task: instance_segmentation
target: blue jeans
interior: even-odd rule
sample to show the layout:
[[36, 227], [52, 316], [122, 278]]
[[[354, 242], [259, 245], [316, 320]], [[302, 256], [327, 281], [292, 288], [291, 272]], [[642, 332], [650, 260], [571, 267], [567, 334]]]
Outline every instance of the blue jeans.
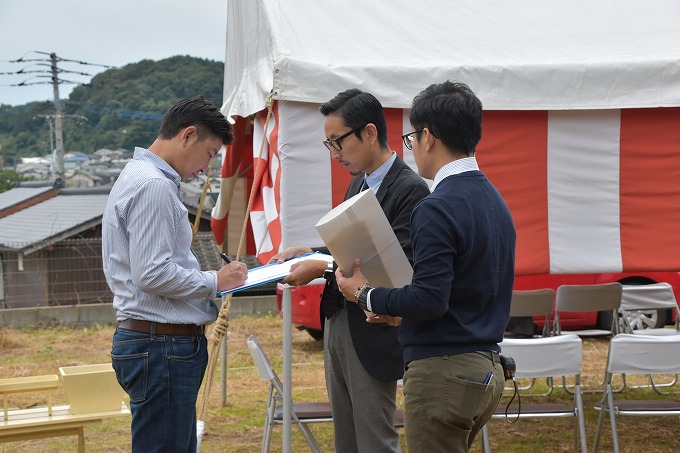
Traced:
[[196, 404], [199, 391], [208, 361], [207, 341], [204, 335], [154, 335], [117, 328], [113, 336], [112, 363], [119, 383], [130, 397], [132, 449], [136, 453], [154, 453], [187, 452], [195, 453], [197, 441], [196, 434]]

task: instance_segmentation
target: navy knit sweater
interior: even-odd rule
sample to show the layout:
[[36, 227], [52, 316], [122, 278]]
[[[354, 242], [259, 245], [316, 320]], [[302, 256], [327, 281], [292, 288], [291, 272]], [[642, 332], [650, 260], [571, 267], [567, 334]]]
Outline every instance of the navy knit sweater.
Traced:
[[404, 347], [405, 363], [424, 358], [482, 350], [500, 351], [499, 345], [508, 321], [514, 279], [515, 229], [508, 207], [498, 192], [481, 171], [469, 171], [447, 177], [438, 184], [434, 192], [419, 202], [412, 214], [410, 231], [413, 246], [414, 274], [411, 284], [399, 289], [377, 288], [370, 293], [371, 309], [376, 313], [403, 317], [398, 339]]

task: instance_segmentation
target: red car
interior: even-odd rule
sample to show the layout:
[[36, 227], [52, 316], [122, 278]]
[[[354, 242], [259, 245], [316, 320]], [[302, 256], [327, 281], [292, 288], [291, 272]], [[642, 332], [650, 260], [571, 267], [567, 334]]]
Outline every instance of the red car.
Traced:
[[[650, 272], [648, 273], [616, 273], [594, 274], [554, 274], [523, 276], [516, 277], [514, 288], [520, 290], [551, 288], [556, 290], [558, 286], [565, 284], [591, 284], [619, 282], [625, 285], [636, 285], [666, 282], [673, 286], [676, 300], [680, 300], [680, 272]], [[297, 325], [299, 329], [304, 329], [315, 339], [323, 339], [323, 327], [322, 316], [320, 312], [320, 296], [324, 285], [311, 285], [291, 288], [292, 298], [292, 322]], [[561, 315], [561, 324], [563, 328], [570, 330], [595, 327], [605, 329], [610, 329], [612, 320], [605, 313], [591, 312], [582, 313], [565, 313]], [[658, 328], [674, 321], [672, 311], [652, 311], [646, 312], [638, 312], [638, 316], [649, 318]], [[278, 284], [276, 290], [278, 309], [281, 314], [282, 285]], [[543, 320], [537, 318], [533, 320], [539, 328], [543, 328]], [[644, 323], [635, 323], [641, 327]]]

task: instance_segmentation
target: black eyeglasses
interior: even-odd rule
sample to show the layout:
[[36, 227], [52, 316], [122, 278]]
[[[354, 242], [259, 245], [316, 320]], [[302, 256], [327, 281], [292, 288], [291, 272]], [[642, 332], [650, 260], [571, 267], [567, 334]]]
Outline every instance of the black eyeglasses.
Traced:
[[341, 136], [334, 139], [328, 139], [321, 142], [326, 146], [328, 150], [332, 152], [334, 150], [338, 151], [342, 151], [341, 141], [343, 140], [352, 134], [364, 128], [367, 124], [363, 125], [353, 129], [346, 133]]
[[[420, 129], [422, 130], [418, 130], [402, 135], [401, 139], [402, 138], [404, 145], [408, 150], [412, 150], [414, 139], [414, 134], [419, 133], [424, 131], [424, 129]], [[430, 133], [436, 138], [439, 138], [437, 134], [433, 133], [430, 129]]]

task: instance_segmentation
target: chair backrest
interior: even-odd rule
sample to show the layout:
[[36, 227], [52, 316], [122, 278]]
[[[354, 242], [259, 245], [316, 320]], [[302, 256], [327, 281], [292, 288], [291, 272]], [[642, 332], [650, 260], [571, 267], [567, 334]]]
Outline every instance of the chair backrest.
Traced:
[[548, 288], [544, 289], [530, 290], [514, 290], [512, 294], [510, 313], [510, 317], [519, 316], [548, 316], [553, 312], [555, 301], [555, 290]]
[[250, 335], [247, 340], [247, 345], [261, 379], [265, 381], [269, 381], [280, 394], [282, 393], [282, 383], [273, 368], [268, 358], [257, 339], [254, 335]]
[[548, 288], [544, 289], [528, 290], [513, 290], [510, 309], [510, 317], [506, 331], [505, 336], [510, 336], [535, 337], [535, 330], [537, 326], [532, 317], [543, 317], [543, 328], [540, 336], [550, 336], [551, 332], [551, 323], [550, 318], [554, 308], [555, 290]]
[[576, 335], [562, 335], [558, 336], [529, 339], [521, 339], [505, 338], [501, 344], [502, 354], [512, 356], [516, 364], [516, 378], [535, 378], [574, 375], [580, 375], [582, 368], [582, 340]]
[[584, 285], [562, 285], [557, 288], [555, 304], [556, 304], [556, 312], [583, 312], [596, 311], [617, 310], [621, 305], [622, 285], [616, 281], [615, 283]]
[[637, 335], [631, 334], [618, 334], [610, 340], [609, 358], [606, 371], [611, 374], [625, 373], [630, 374], [680, 374], [680, 335], [664, 336]]
[[667, 283], [657, 283], [646, 285], [624, 285], [622, 291], [621, 304], [620, 308], [623, 310], [638, 310], [661, 309], [668, 309], [677, 310], [678, 306], [675, 297], [672, 286]]

